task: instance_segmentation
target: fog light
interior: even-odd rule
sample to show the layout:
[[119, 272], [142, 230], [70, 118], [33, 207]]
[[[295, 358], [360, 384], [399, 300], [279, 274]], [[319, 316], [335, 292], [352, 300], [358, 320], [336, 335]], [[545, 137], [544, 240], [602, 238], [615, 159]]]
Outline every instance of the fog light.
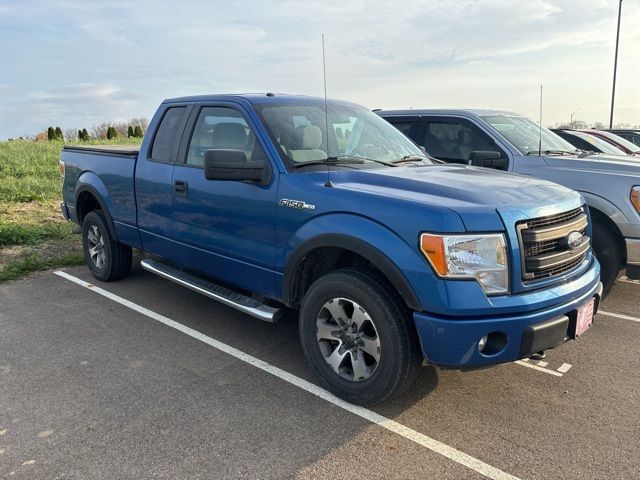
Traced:
[[508, 342], [508, 338], [506, 334], [502, 332], [492, 332], [482, 337], [478, 342], [478, 349], [480, 353], [486, 356], [491, 356], [496, 355], [503, 352], [506, 347]]

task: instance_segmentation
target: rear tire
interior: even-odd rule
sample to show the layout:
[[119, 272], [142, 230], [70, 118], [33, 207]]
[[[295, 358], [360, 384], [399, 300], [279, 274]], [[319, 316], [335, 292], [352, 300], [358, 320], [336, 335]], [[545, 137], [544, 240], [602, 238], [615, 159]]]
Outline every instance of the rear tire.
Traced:
[[90, 212], [84, 217], [82, 228], [82, 240], [85, 259], [89, 269], [96, 279], [107, 282], [121, 279], [127, 275], [130, 269], [132, 261], [132, 248], [122, 244], [113, 239], [109, 231], [106, 219], [102, 211], [96, 210]]
[[300, 312], [299, 330], [303, 350], [308, 360], [329, 390], [348, 402], [363, 405], [373, 405], [384, 401], [399, 393], [414, 380], [420, 369], [422, 357], [416, 333], [408, 311], [397, 295], [376, 272], [367, 269], [347, 268], [324, 275], [311, 285], [304, 297]]
[[620, 247], [618, 239], [611, 229], [601, 222], [595, 221], [593, 224], [593, 249], [601, 268], [601, 280], [603, 284], [603, 297], [607, 295], [618, 277], [623, 265], [623, 253]]

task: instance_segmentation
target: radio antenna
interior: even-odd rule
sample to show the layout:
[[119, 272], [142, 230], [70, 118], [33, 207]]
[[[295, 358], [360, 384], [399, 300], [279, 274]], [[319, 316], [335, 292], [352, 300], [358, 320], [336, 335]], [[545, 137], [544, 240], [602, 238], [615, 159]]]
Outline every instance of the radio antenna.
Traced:
[[[324, 94], [324, 102], [325, 124], [325, 138], [327, 150], [327, 155], [329, 148], [329, 137], [328, 133], [329, 125], [328, 118], [327, 95], [326, 68], [324, 34], [322, 34], [322, 48], [323, 70]], [[330, 188], [334, 186], [330, 178], [330, 164], [327, 157], [327, 178], [325, 183], [325, 187]]]
[[541, 156], [542, 132], [542, 83], [540, 86], [540, 97], [539, 118], [539, 156]]

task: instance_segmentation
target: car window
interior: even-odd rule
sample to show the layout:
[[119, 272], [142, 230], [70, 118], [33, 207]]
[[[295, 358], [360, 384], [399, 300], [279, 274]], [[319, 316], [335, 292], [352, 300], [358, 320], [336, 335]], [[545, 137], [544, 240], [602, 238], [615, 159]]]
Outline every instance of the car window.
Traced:
[[571, 152], [575, 152], [575, 147], [568, 142], [546, 128], [540, 126], [526, 117], [508, 114], [495, 114], [491, 115], [484, 115], [480, 117], [496, 130], [522, 154], [530, 154], [538, 152], [539, 150], [544, 151], [550, 150]]
[[267, 104], [254, 106], [270, 136], [279, 147], [281, 157], [286, 166], [295, 168], [309, 162], [317, 163], [329, 158], [340, 156], [356, 157], [364, 162], [355, 168], [378, 168], [385, 163], [401, 160], [406, 157], [416, 157], [416, 161], [425, 164], [432, 163], [415, 144], [386, 121], [368, 109], [354, 105], [340, 102], [331, 102], [325, 107], [323, 103], [309, 102], [288, 102], [277, 105]]
[[224, 149], [241, 150], [246, 153], [248, 160], [251, 160], [252, 153], [256, 142], [255, 136], [241, 113], [231, 108], [221, 107], [203, 107], [194, 126], [187, 154], [187, 165], [204, 166], [204, 152], [213, 149]]
[[452, 120], [428, 120], [421, 139], [418, 143], [422, 145], [430, 155], [440, 159], [467, 164], [473, 151], [500, 151], [495, 143], [490, 137], [471, 122]]
[[157, 130], [151, 150], [151, 159], [160, 162], [172, 162], [174, 149], [181, 133], [180, 128], [187, 107], [172, 107], [167, 110], [164, 115]]
[[[392, 119], [388, 119], [388, 120], [391, 124], [405, 135], [410, 138], [411, 129], [413, 125], [414, 122], [402, 121], [395, 121]], [[416, 139], [411, 139], [414, 140]]]

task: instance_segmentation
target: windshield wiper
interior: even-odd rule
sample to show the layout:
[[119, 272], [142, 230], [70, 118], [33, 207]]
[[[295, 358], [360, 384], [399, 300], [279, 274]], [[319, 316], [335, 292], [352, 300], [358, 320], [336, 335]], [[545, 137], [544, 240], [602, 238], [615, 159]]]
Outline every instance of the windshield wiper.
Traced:
[[315, 160], [306, 162], [302, 162], [297, 164], [292, 167], [297, 168], [315, 165], [342, 165], [359, 164], [363, 164], [367, 159], [362, 158], [358, 157], [344, 156], [336, 157], [338, 156], [332, 156], [327, 158], [319, 160]]
[[424, 157], [416, 155], [406, 155], [401, 158], [392, 162], [392, 164], [397, 164], [401, 163], [410, 162], [422, 161], [426, 159], [426, 157]]
[[542, 150], [541, 152], [538, 150], [534, 150], [526, 153], [527, 156], [534, 155], [555, 155], [572, 156], [577, 155], [577, 151], [552, 150]]
[[591, 151], [585, 150], [577, 150], [579, 151], [578, 156], [580, 158], [584, 158], [598, 154], [598, 152]]

